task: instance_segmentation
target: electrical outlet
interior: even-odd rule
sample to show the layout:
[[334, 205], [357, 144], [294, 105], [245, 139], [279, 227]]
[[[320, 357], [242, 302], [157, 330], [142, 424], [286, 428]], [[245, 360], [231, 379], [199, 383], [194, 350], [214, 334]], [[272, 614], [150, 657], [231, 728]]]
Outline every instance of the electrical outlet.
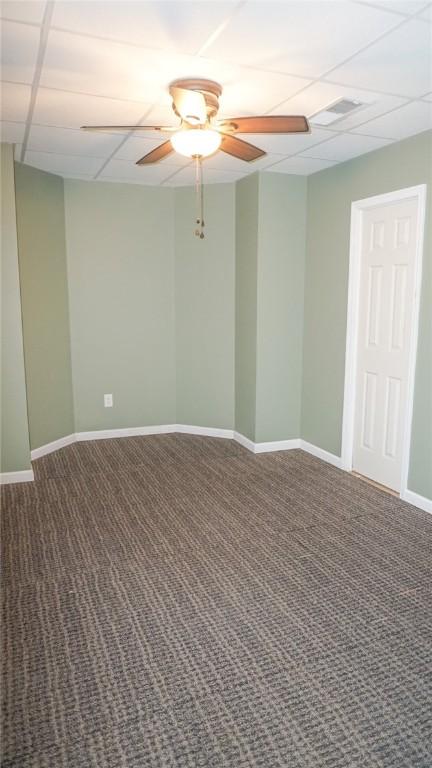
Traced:
[[104, 394], [104, 407], [113, 407], [113, 395], [111, 394]]

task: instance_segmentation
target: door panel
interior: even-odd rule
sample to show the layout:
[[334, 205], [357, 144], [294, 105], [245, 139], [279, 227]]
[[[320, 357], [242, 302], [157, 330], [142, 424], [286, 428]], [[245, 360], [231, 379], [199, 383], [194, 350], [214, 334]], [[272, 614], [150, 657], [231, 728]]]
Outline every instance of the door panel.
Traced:
[[376, 425], [375, 417], [376, 411], [377, 381], [377, 375], [371, 372], [365, 372], [364, 377], [363, 406], [362, 432], [361, 441], [362, 447], [370, 450], [374, 450], [374, 437]]
[[392, 266], [392, 289], [391, 334], [391, 344], [393, 350], [402, 350], [404, 342], [404, 331], [406, 319], [406, 306], [407, 300], [406, 293], [408, 268], [406, 264], [397, 264]]
[[383, 270], [382, 266], [369, 266], [369, 290], [367, 314], [367, 340], [368, 346], [377, 346], [379, 342], [379, 325], [381, 317], [381, 296], [382, 276]]
[[397, 445], [399, 426], [400, 395], [401, 391], [401, 380], [390, 376], [386, 380], [385, 412], [384, 419], [385, 436], [384, 447], [384, 455], [391, 458], [396, 458], [397, 452]]
[[407, 200], [366, 210], [363, 215], [361, 239], [361, 257], [355, 415], [353, 457], [353, 470], [395, 490], [400, 490], [400, 485], [404, 416], [407, 405], [406, 400], [411, 321], [414, 301], [414, 276], [418, 207], [417, 200]]

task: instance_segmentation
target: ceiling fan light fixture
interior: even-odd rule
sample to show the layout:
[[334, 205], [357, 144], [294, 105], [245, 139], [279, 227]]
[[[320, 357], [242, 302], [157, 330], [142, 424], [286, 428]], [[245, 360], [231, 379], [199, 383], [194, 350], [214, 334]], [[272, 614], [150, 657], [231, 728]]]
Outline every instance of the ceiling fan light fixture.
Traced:
[[193, 157], [197, 156], [204, 157], [213, 154], [220, 146], [222, 138], [221, 134], [217, 131], [205, 128], [193, 128], [185, 130], [181, 130], [173, 134], [171, 138], [171, 143], [175, 151], [187, 157]]

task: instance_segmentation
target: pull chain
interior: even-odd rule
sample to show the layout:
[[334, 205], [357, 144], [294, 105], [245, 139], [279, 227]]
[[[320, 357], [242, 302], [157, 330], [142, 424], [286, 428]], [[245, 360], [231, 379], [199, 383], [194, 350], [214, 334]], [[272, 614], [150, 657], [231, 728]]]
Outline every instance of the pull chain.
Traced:
[[202, 166], [202, 160], [201, 156], [197, 155], [195, 157], [195, 181], [196, 203], [196, 222], [197, 226], [195, 230], [195, 235], [201, 239], [204, 239], [204, 234], [203, 230], [204, 226], [204, 204], [203, 189]]

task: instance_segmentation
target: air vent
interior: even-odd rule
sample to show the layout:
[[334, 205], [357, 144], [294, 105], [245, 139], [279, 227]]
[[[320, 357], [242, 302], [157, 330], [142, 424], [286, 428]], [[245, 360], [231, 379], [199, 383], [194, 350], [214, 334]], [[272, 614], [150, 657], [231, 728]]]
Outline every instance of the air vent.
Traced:
[[327, 126], [343, 118], [364, 106], [365, 105], [361, 102], [342, 98], [327, 107], [309, 118], [309, 122], [314, 125], [321, 126]]

